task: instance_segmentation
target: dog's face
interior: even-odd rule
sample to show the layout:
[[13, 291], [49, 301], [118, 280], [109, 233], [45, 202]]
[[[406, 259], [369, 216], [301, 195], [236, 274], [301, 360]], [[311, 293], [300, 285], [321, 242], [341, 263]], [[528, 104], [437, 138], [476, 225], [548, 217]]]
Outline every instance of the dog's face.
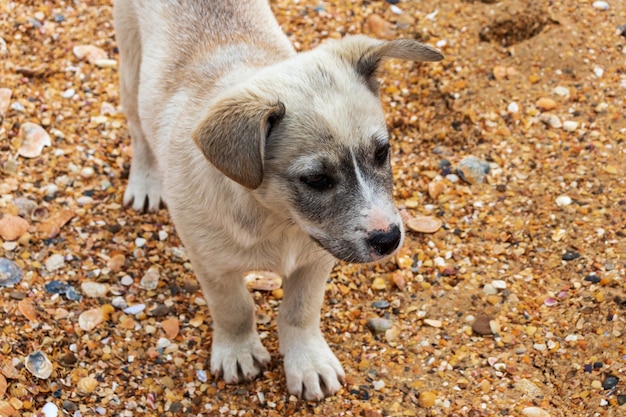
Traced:
[[373, 262], [391, 254], [401, 245], [404, 229], [392, 196], [392, 177], [389, 154], [389, 139], [378, 95], [375, 73], [380, 61], [388, 56], [418, 60], [440, 60], [439, 53], [415, 41], [380, 42], [364, 37], [354, 37], [331, 43], [286, 62], [276, 68], [272, 67], [238, 91], [232, 93], [212, 107], [209, 115], [194, 134], [194, 139], [210, 162], [232, 179], [255, 191], [259, 201], [277, 215], [297, 224], [325, 249], [337, 258], [350, 262]]

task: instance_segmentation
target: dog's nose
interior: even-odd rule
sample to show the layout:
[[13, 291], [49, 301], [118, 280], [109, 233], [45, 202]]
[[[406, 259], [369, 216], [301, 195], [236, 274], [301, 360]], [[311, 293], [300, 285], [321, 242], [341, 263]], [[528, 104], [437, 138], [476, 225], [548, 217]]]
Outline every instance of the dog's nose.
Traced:
[[392, 253], [399, 245], [401, 238], [401, 232], [399, 226], [393, 224], [388, 231], [377, 230], [370, 234], [368, 241], [369, 245], [376, 251], [376, 253], [382, 256]]

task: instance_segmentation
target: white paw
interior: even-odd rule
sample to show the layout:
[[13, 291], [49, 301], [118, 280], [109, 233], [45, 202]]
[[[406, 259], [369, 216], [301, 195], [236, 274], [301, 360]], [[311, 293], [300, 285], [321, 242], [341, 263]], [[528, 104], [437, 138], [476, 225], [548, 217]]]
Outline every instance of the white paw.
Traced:
[[226, 382], [230, 384], [235, 384], [244, 381], [250, 381], [259, 375], [262, 370], [270, 361], [270, 355], [260, 341], [259, 336], [255, 333], [249, 337], [234, 343], [221, 340], [214, 335], [211, 357], [211, 372], [215, 375], [221, 375]]
[[318, 401], [337, 392], [341, 387], [345, 377], [345, 373], [341, 364], [329, 347], [324, 339], [320, 336], [294, 342], [284, 349], [284, 363], [288, 392], [304, 399]]
[[161, 184], [157, 174], [149, 171], [147, 172], [131, 167], [128, 184], [124, 194], [123, 201], [124, 206], [128, 207], [132, 205], [132, 208], [137, 211], [146, 211], [155, 212], [159, 210], [162, 201], [161, 196]]

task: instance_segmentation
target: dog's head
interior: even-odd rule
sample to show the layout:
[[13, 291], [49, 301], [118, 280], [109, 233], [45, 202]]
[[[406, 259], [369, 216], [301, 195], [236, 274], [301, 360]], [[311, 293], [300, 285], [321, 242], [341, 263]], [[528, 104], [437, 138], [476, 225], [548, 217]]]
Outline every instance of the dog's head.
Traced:
[[391, 254], [401, 245], [404, 230], [400, 216], [393, 200], [388, 134], [378, 95], [377, 68], [387, 57], [419, 61], [439, 61], [443, 56], [436, 50], [413, 40], [380, 41], [363, 36], [353, 36], [337, 41], [331, 41], [311, 51], [265, 69], [252, 79], [223, 94], [210, 109], [209, 113], [194, 132], [193, 138], [208, 160], [229, 178], [253, 191], [263, 205], [297, 224], [325, 249], [337, 258], [351, 262], [372, 262]]

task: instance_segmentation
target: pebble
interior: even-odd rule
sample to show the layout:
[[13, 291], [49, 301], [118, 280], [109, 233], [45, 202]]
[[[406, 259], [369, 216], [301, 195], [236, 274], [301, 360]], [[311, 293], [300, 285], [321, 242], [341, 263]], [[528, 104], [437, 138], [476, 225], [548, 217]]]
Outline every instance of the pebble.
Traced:
[[145, 308], [145, 304], [136, 304], [123, 309], [124, 313], [134, 315], [141, 313]]
[[540, 116], [540, 121], [550, 127], [555, 129], [559, 129], [563, 126], [561, 121], [559, 117], [553, 114], [545, 113]]
[[252, 290], [263, 291], [273, 291], [279, 289], [282, 285], [282, 278], [280, 275], [270, 271], [250, 271], [244, 276], [244, 280], [248, 288]]
[[386, 319], [382, 318], [369, 318], [367, 321], [367, 325], [373, 333], [377, 334], [382, 333], [391, 328], [392, 323], [391, 320]]
[[430, 197], [434, 200], [442, 193], [444, 189], [444, 185], [442, 181], [431, 181], [428, 185], [428, 193]]
[[114, 297], [111, 301], [112, 306], [118, 309], [124, 309], [129, 306], [128, 305], [125, 299], [121, 296], [116, 296], [118, 297]]
[[429, 408], [433, 406], [434, 406], [437, 397], [436, 394], [428, 391], [423, 391], [425, 392], [421, 392], [418, 398], [418, 403], [420, 407], [425, 408]]
[[37, 309], [33, 301], [29, 297], [21, 300], [18, 304], [18, 310], [30, 321], [34, 321], [38, 318], [38, 314]]
[[441, 328], [442, 326], [442, 322], [441, 320], [429, 319], [425, 319], [424, 322], [426, 325], [437, 328]]
[[493, 280], [492, 283], [493, 287], [499, 290], [503, 290], [507, 288], [507, 284], [506, 281], [502, 280]]
[[482, 183], [485, 176], [490, 172], [490, 168], [488, 163], [474, 156], [469, 156], [462, 159], [457, 166], [457, 173], [461, 179], [470, 184]]
[[[107, 267], [110, 271], [115, 272], [119, 271], [124, 265], [126, 260], [125, 254], [121, 253], [116, 253], [111, 256], [107, 261]], [[132, 280], [131, 278], [131, 282], [132, 284]]]
[[584, 278], [585, 281], [590, 282], [593, 284], [595, 284], [600, 283], [601, 279], [601, 278], [597, 276], [592, 274], [593, 275], [589, 275]]
[[22, 139], [22, 143], [18, 150], [18, 154], [26, 158], [34, 158], [40, 156], [44, 147], [51, 146], [51, 138], [45, 129], [39, 125], [31, 122], [25, 122], [20, 127], [20, 135]]
[[378, 291], [386, 290], [387, 289], [387, 285], [386, 280], [380, 277], [376, 277], [373, 281], [371, 285], [371, 289]]
[[507, 111], [510, 113], [514, 114], [519, 112], [520, 108], [518, 103], [516, 102], [511, 102], [507, 107]]
[[92, 330], [104, 321], [105, 317], [104, 312], [99, 308], [94, 308], [85, 311], [80, 314], [78, 319], [79, 327], [83, 330], [88, 332]]
[[49, 272], [53, 272], [61, 268], [65, 265], [65, 260], [63, 255], [59, 254], [54, 254], [52, 255], [46, 259], [45, 264], [46, 270]]
[[0, 288], [5, 287], [11, 287], [20, 282], [23, 276], [23, 272], [17, 264], [13, 261], [2, 257], [0, 260]]
[[73, 49], [74, 55], [79, 59], [85, 59], [89, 62], [93, 64], [97, 61], [103, 59], [107, 59], [107, 53], [102, 49], [94, 45], [76, 45]]
[[78, 381], [77, 386], [78, 390], [83, 394], [89, 394], [93, 392], [94, 392], [98, 385], [98, 381], [95, 378], [91, 377], [83, 377]]
[[95, 172], [94, 168], [92, 167], [85, 167], [81, 170], [80, 174], [82, 178], [88, 179], [94, 176]]
[[78, 408], [78, 406], [73, 402], [68, 400], [64, 400], [62, 403], [62, 408], [67, 411], [70, 412], [76, 411]]
[[138, 248], [144, 247], [147, 242], [147, 241], [145, 238], [139, 237], [135, 239], [135, 246]]
[[81, 289], [84, 294], [88, 297], [96, 298], [100, 297], [104, 297], [108, 292], [110, 287], [106, 284], [94, 282], [83, 282], [81, 285]]
[[171, 340], [175, 338], [178, 335], [180, 327], [179, 320], [175, 318], [171, 318], [165, 320], [161, 322], [161, 326], [164, 331], [167, 338]]
[[553, 93], [561, 97], [563, 97], [567, 98], [570, 96], [570, 92], [568, 88], [563, 86], [558, 86], [553, 89]]
[[[626, 24], [622, 25], [620, 25], [616, 30], [616, 34], [620, 36], [626, 37]], [[1, 107], [0, 109], [0, 115], [1, 113]]]
[[492, 333], [490, 322], [495, 318], [492, 316], [483, 316], [485, 315], [476, 317], [476, 318], [472, 324], [472, 329], [476, 334], [483, 335], [491, 335]]
[[573, 251], [569, 251], [568, 249], [562, 256], [562, 260], [567, 261], [575, 260], [581, 256], [580, 253]]
[[571, 132], [575, 131], [578, 127], [578, 122], [569, 120], [565, 121], [564, 121], [562, 126], [563, 130]]
[[391, 23], [386, 21], [384, 18], [376, 14], [372, 14], [366, 19], [365, 26], [366, 32], [372, 35], [377, 38], [382, 39], [393, 39], [396, 35], [395, 29]]
[[94, 65], [99, 68], [113, 68], [117, 66], [117, 61], [113, 59], [104, 58], [106, 59], [98, 59], [93, 62]]
[[538, 407], [527, 407], [522, 410], [522, 415], [528, 417], [550, 417], [550, 414], [544, 410]]
[[549, 111], [555, 109], [557, 106], [557, 102], [552, 99], [546, 97], [542, 97], [537, 101], [536, 106], [542, 111]]
[[7, 88], [0, 88], [0, 118], [3, 118], [6, 113], [7, 108], [8, 109], [12, 95], [12, 90], [11, 90]]
[[28, 371], [33, 375], [38, 378], [42, 379], [46, 379], [52, 374], [53, 368], [52, 364], [45, 354], [41, 351], [37, 351], [28, 355], [25, 360], [25, 366]]
[[595, 1], [592, 3], [592, 7], [598, 10], [605, 11], [609, 9], [609, 3], [605, 1]]
[[540, 388], [534, 383], [527, 379], [523, 378], [513, 383], [514, 387], [531, 398], [540, 398], [544, 396], [544, 395]]
[[612, 389], [618, 384], [619, 380], [620, 379], [614, 376], [607, 376], [604, 380], [601, 385], [604, 390], [608, 390]]
[[406, 224], [409, 229], [415, 232], [422, 233], [434, 233], [440, 229], [443, 224], [442, 220], [438, 218], [431, 216], [413, 216], [406, 221]]
[[151, 266], [146, 272], [142, 278], [139, 285], [142, 288], [148, 290], [152, 290], [157, 289], [160, 278], [160, 273], [159, 268], [155, 266]]
[[206, 371], [202, 369], [197, 369], [196, 372], [196, 378], [201, 382], [207, 382], [208, 380], [208, 376]]
[[572, 203], [572, 199], [569, 196], [565, 195], [560, 195], [562, 196], [557, 197], [555, 201], [558, 207], [565, 207], [571, 204]]
[[378, 391], [382, 390], [385, 386], [385, 382], [382, 380], [376, 380], [378, 381], [373, 381], [373, 388], [377, 391]]
[[54, 403], [48, 402], [43, 406], [41, 410], [41, 415], [42, 413], [44, 417], [57, 417], [59, 409], [58, 408]]
[[133, 284], [134, 282], [133, 278], [128, 275], [126, 275], [121, 278], [120, 283], [125, 286], [129, 286]]
[[75, 91], [73, 88], [69, 88], [61, 93], [61, 95], [62, 97], [67, 99], [72, 97], [75, 95]]
[[497, 294], [498, 291], [497, 290], [492, 284], [485, 284], [483, 288], [483, 292], [487, 295], [493, 295]]
[[78, 205], [82, 207], [87, 206], [93, 204], [93, 198], [89, 196], [81, 196], [76, 200], [78, 204]]
[[390, 303], [389, 302], [385, 300], [380, 300], [382, 301], [375, 301], [371, 304], [373, 308], [382, 309], [386, 309], [390, 307]]

